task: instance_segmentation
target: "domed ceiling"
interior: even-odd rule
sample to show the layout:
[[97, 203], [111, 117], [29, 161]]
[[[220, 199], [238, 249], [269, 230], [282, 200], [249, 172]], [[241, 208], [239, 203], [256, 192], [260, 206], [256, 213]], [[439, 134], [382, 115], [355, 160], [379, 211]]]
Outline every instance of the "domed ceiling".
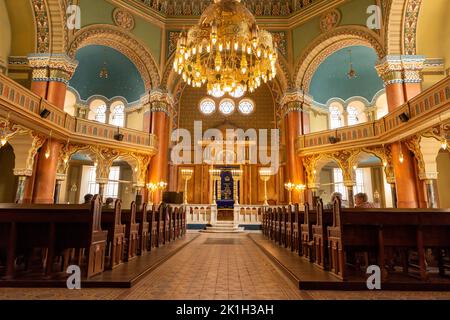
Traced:
[[[70, 87], [76, 90], [82, 100], [88, 100], [91, 96], [100, 95], [110, 99], [119, 96], [123, 97], [130, 103], [139, 100], [145, 92], [145, 86], [140, 74], [134, 64], [125, 56], [116, 50], [109, 47], [94, 45], [90, 45], [77, 51], [76, 58], [79, 62], [78, 68], [69, 83]], [[100, 78], [100, 72], [105, 65], [108, 72], [108, 78]]]

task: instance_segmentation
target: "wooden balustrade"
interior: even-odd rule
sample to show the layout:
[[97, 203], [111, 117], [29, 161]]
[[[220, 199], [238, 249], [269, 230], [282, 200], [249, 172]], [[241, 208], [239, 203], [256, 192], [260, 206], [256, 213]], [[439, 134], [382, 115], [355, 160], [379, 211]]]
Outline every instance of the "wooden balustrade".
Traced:
[[[77, 142], [84, 143], [89, 142], [89, 138], [97, 143], [101, 143], [109, 145], [120, 142], [121, 146], [129, 145], [142, 151], [156, 154], [158, 146], [158, 139], [155, 135], [140, 131], [127, 128], [119, 128], [114, 126], [93, 121], [74, 117], [61, 110], [4, 75], [0, 75], [0, 110], [4, 110], [14, 116], [14, 121], [20, 124], [20, 120], [30, 120], [34, 122], [38, 122], [42, 129], [52, 130], [56, 136], [61, 136], [65, 138], [69, 138], [73, 142]], [[51, 112], [45, 120], [40, 117], [40, 112], [45, 109]], [[123, 140], [116, 139], [118, 133], [123, 134]]]
[[[313, 133], [301, 136], [296, 139], [296, 149], [298, 153], [304, 150], [312, 151], [313, 148], [322, 148], [334, 144], [330, 138], [337, 138], [337, 144], [361, 142], [366, 145], [383, 143], [398, 132], [397, 130], [407, 131], [416, 128], [419, 121], [422, 122], [431, 117], [436, 116], [447, 109], [450, 102], [450, 76], [446, 78], [424, 91], [420, 94], [381, 119], [371, 122]], [[403, 113], [407, 114], [410, 119], [408, 122], [402, 122], [398, 116]]]

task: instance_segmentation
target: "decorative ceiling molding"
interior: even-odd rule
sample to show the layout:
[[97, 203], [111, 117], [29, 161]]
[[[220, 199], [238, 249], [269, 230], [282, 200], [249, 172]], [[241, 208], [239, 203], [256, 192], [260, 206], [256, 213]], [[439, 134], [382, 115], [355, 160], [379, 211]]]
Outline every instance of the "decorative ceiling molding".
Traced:
[[[260, 8], [262, 5], [263, 11], [269, 12], [269, 5], [272, 9], [270, 15], [256, 15], [258, 24], [269, 30], [282, 30], [293, 28], [316, 16], [320, 15], [349, 0], [277, 0], [273, 1], [265, 0], [258, 1], [254, 0], [245, 0], [254, 12], [256, 12], [256, 7]], [[117, 6], [124, 8], [134, 14], [141, 17], [154, 24], [163, 28], [175, 30], [188, 27], [197, 23], [200, 15], [170, 15], [164, 14], [161, 10], [163, 3], [176, 2], [184, 5], [180, 11], [186, 10], [186, 12], [196, 12], [199, 10], [193, 8], [203, 1], [209, 4], [213, 0], [195, 0], [191, 1], [185, 0], [107, 0]], [[289, 9], [291, 13], [283, 16], [281, 13], [285, 13], [286, 3], [289, 3]], [[280, 9], [284, 4], [284, 10]], [[154, 7], [160, 8], [157, 11]], [[297, 10], [292, 10], [292, 8], [297, 8]], [[275, 15], [278, 11], [280, 15]]]
[[[165, 16], [173, 16], [177, 17], [184, 16], [194, 16], [199, 17], [201, 14], [212, 2], [211, 0], [133, 0], [136, 2], [140, 2], [150, 9], [154, 10]], [[319, 1], [316, 0], [262, 0], [258, 1], [250, 0], [242, 0], [250, 12], [256, 16], [263, 16], [286, 17], [303, 9]]]
[[341, 49], [349, 46], [362, 45], [373, 48], [380, 59], [385, 55], [384, 50], [379, 40], [379, 36], [375, 33], [362, 26], [343, 26], [335, 29], [316, 38], [310, 45], [300, 58], [294, 73], [295, 79], [294, 78], [295, 84], [298, 88], [303, 88], [304, 92], [309, 92], [309, 86], [315, 71], [325, 59], [335, 52]]
[[92, 25], [84, 28], [75, 34], [75, 37], [70, 46], [68, 53], [69, 57], [75, 57], [77, 51], [81, 48], [90, 45], [101, 45], [108, 46], [117, 50], [129, 58], [133, 62], [140, 73], [144, 82], [146, 91], [160, 86], [160, 73], [156, 63], [152, 55], [140, 41], [136, 39], [134, 35], [119, 27], [115, 26], [98, 24], [100, 25]]

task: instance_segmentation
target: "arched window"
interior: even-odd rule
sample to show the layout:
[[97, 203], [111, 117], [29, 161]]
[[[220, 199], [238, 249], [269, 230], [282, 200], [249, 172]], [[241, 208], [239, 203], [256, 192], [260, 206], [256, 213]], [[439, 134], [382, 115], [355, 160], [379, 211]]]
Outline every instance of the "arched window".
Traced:
[[240, 112], [246, 115], [251, 114], [254, 110], [254, 104], [251, 100], [247, 99], [241, 100], [238, 107]]
[[334, 129], [342, 127], [342, 115], [341, 108], [337, 105], [332, 105], [329, 107], [330, 119], [330, 129]]
[[106, 105], [102, 104], [104, 105], [99, 105], [95, 110], [95, 120], [102, 123], [106, 123]]
[[235, 104], [233, 100], [229, 99], [225, 99], [220, 102], [219, 109], [224, 115], [229, 115], [233, 113], [235, 109]]
[[125, 106], [122, 104], [116, 104], [112, 109], [111, 119], [110, 124], [120, 127], [124, 127], [125, 123]]
[[360, 124], [360, 119], [358, 118], [359, 112], [359, 111], [356, 107], [350, 106], [347, 108], [348, 118], [348, 124], [349, 126], [358, 124], [359, 122]]
[[200, 103], [200, 110], [203, 114], [208, 115], [209, 115], [215, 112], [216, 108], [216, 104], [215, 103], [212, 99], [206, 98], [207, 99], [203, 99]]

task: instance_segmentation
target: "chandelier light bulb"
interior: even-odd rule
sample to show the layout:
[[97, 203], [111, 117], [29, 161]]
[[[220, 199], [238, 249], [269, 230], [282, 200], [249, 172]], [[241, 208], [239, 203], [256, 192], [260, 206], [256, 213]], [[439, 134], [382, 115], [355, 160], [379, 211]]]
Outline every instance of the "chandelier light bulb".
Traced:
[[401, 163], [405, 162], [404, 161], [404, 157], [402, 152], [399, 157], [400, 164]]
[[6, 145], [7, 141], [8, 140], [4, 137], [5, 138], [1, 138], [0, 142], [1, 146], [2, 146]]
[[50, 151], [47, 147], [47, 149], [45, 153], [45, 158], [48, 159], [49, 159], [51, 154], [50, 155]]
[[444, 150], [446, 150], [448, 148], [448, 144], [447, 140], [443, 140], [445, 141], [441, 144], [441, 148]]

